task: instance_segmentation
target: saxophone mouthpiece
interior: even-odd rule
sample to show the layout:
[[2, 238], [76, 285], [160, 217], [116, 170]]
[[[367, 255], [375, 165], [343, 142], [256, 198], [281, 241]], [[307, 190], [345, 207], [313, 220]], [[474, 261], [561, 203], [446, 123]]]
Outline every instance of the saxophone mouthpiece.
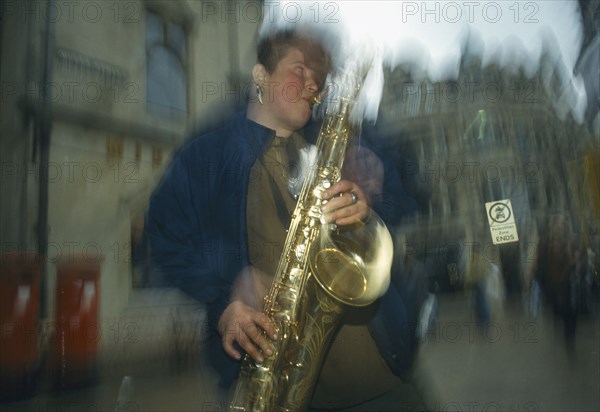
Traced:
[[320, 93], [318, 93], [310, 97], [308, 101], [311, 108], [311, 109], [315, 106], [321, 104], [321, 97]]

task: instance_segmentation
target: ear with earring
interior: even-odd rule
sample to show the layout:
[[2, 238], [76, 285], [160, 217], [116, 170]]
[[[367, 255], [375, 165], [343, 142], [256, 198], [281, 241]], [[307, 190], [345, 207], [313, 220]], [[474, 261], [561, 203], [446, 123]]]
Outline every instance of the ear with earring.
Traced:
[[262, 87], [260, 85], [256, 84], [256, 91], [259, 103], [262, 105], [263, 105], [263, 97], [264, 91]]

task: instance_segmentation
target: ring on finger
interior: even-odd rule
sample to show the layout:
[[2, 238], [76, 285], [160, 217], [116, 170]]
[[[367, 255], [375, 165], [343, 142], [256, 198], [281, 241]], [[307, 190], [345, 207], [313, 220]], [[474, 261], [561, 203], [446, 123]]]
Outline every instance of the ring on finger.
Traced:
[[359, 199], [357, 193], [353, 191], [349, 193], [351, 197], [351, 202], [352, 204], [356, 204], [357, 203]]

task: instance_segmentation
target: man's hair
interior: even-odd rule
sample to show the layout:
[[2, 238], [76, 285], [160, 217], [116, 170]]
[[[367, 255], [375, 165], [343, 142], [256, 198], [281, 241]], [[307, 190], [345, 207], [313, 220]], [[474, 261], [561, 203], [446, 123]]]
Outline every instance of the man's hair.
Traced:
[[298, 48], [304, 55], [306, 60], [305, 63], [316, 72], [317, 80], [321, 87], [329, 70], [330, 61], [329, 56], [321, 43], [314, 38], [299, 34], [292, 30], [283, 30], [269, 36], [263, 37], [259, 42], [257, 49], [257, 55], [258, 63], [262, 64], [269, 73], [274, 72], [278, 64], [287, 54], [290, 48]]

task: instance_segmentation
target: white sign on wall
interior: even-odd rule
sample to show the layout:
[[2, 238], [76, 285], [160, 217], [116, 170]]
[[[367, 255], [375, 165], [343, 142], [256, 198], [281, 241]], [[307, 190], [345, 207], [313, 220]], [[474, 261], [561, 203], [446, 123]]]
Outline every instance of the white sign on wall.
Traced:
[[514, 242], [519, 240], [513, 211], [510, 199], [502, 200], [485, 203], [486, 210], [492, 239], [494, 244], [500, 244]]

